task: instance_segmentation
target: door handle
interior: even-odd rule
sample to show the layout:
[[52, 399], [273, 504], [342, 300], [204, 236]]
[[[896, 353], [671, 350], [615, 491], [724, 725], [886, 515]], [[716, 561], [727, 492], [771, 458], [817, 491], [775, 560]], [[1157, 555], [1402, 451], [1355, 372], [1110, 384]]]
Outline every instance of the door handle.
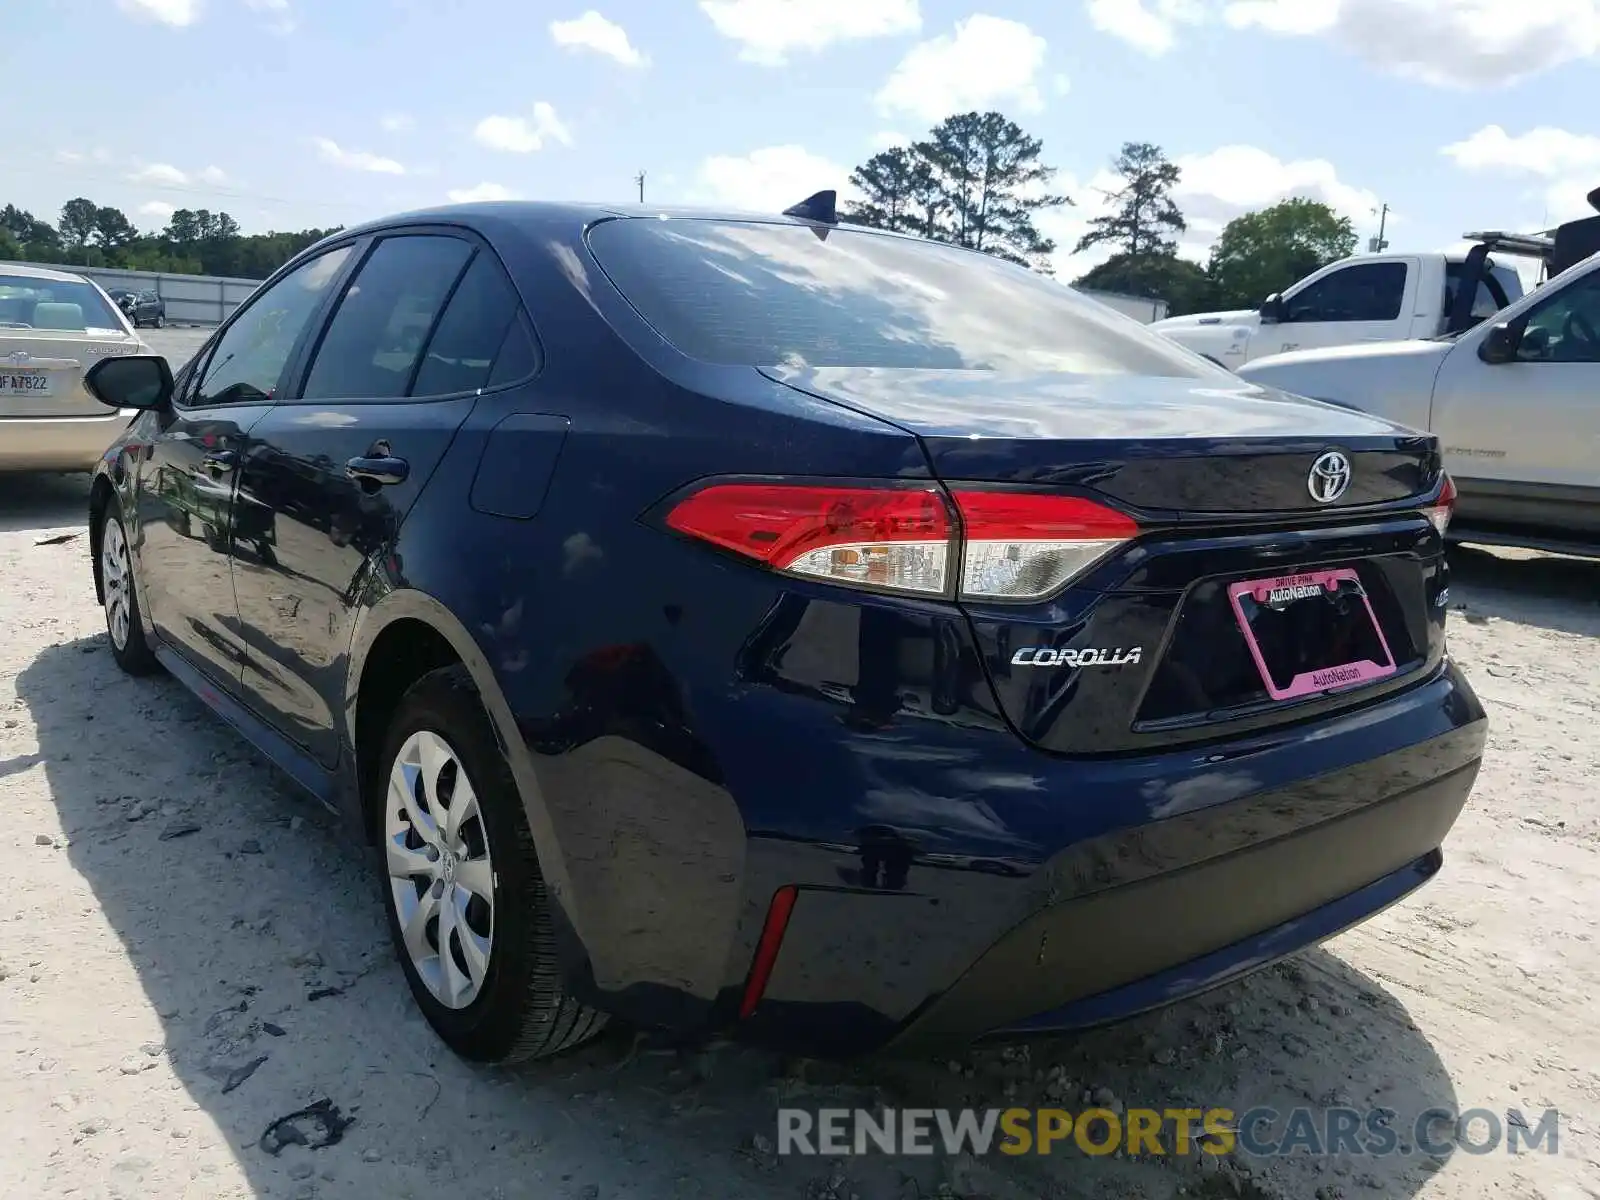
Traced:
[[237, 456], [234, 451], [226, 450], [206, 454], [202, 460], [202, 467], [213, 477], [219, 476], [233, 469], [237, 463]]
[[409, 473], [409, 464], [405, 459], [389, 456], [358, 456], [347, 461], [345, 468], [347, 476], [359, 482], [382, 486], [399, 484], [405, 481]]

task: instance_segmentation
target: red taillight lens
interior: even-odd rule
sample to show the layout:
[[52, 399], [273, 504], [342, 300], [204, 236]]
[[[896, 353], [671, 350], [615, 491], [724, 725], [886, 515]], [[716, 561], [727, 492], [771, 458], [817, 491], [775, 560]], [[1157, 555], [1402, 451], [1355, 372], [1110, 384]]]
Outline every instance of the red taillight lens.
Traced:
[[1050, 595], [1138, 533], [1138, 525], [1126, 515], [1080, 497], [959, 487], [952, 494], [960, 513], [960, 529], [936, 487], [817, 486], [783, 483], [728, 483], [706, 486], [675, 505], [665, 519], [671, 528], [788, 573], [819, 579], [928, 594], [948, 595], [956, 561], [960, 561], [959, 595], [976, 599], [1029, 600]]
[[1125, 515], [1083, 498], [1031, 493], [958, 490], [953, 494], [963, 521], [965, 546], [961, 576], [962, 595], [990, 599], [1032, 599], [1050, 595], [1138, 533], [1137, 523]]
[[947, 587], [953, 522], [941, 494], [934, 488], [833, 487], [786, 484], [730, 483], [710, 486], [691, 495], [674, 507], [666, 519], [669, 527], [787, 572], [816, 578], [942, 595]]
[[1436, 501], [1424, 510], [1426, 516], [1435, 527], [1441, 536], [1445, 534], [1451, 519], [1457, 498], [1457, 491], [1452, 479], [1446, 474], [1440, 494]]

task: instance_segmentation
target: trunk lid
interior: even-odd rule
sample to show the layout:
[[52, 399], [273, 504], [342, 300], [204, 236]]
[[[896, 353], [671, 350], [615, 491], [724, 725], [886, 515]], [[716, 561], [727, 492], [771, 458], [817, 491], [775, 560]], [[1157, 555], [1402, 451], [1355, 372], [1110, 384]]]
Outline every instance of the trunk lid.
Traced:
[[[920, 438], [936, 474], [946, 485], [993, 484], [1091, 498], [1136, 518], [1141, 530], [1057, 594], [1037, 602], [962, 601], [1002, 714], [1025, 739], [1047, 750], [1079, 756], [1132, 752], [1213, 740], [1361, 703], [1421, 678], [1442, 658], [1445, 579], [1442, 538], [1422, 510], [1442, 478], [1437, 440], [1362, 412], [1293, 397], [1218, 373], [1214, 380], [1068, 376], [1010, 378], [986, 372], [764, 369], [773, 379], [902, 427]], [[1329, 503], [1312, 496], [1313, 464], [1335, 451], [1348, 463], [1348, 486]], [[1384, 672], [1341, 673], [1344, 666], [1379, 656]], [[1240, 583], [1263, 584], [1236, 596]]]
[[30, 329], [22, 330], [0, 326], [0, 418], [107, 417], [111, 411], [90, 395], [82, 385], [83, 374], [100, 358], [142, 352], [143, 344], [125, 333]]

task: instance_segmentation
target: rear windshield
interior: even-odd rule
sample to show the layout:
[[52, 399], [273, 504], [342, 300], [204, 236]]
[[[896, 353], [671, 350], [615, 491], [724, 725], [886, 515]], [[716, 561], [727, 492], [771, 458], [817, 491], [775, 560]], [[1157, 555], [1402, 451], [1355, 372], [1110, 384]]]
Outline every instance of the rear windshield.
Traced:
[[93, 285], [83, 282], [70, 282], [0, 274], [0, 328], [22, 328], [78, 331], [121, 332], [123, 327], [105, 299]]
[[649, 324], [680, 351], [700, 361], [733, 365], [809, 368], [840, 367], [1055, 372], [1200, 378], [1212, 373], [1203, 360], [1134, 321], [1045, 277], [989, 256], [931, 243], [844, 229], [816, 231], [806, 226], [685, 219], [617, 219], [593, 227], [588, 242], [600, 265]]

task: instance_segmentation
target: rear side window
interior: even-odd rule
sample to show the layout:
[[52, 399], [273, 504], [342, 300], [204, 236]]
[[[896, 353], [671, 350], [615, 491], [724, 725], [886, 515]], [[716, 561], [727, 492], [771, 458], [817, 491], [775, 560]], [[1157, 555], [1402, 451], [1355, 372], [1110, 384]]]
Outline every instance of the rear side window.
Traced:
[[619, 219], [598, 224], [589, 232], [589, 249], [622, 293], [659, 334], [689, 357], [717, 364], [1077, 373], [1202, 378], [1214, 373], [1204, 361], [1130, 319], [1035, 272], [988, 256], [926, 242], [847, 229], [818, 232], [807, 226], [755, 222]]
[[412, 391], [413, 396], [437, 396], [476, 390], [488, 384], [507, 334], [517, 320], [519, 302], [515, 289], [490, 254], [479, 252], [454, 292], [428, 345]]
[[458, 238], [432, 235], [403, 235], [384, 239], [374, 249], [346, 289], [317, 351], [301, 397], [307, 400], [345, 398], [386, 399], [403, 398], [438, 315], [472, 253], [472, 246]]
[[[1486, 319], [1521, 295], [1520, 281], [1513, 271], [1507, 268], [1491, 264], [1490, 269], [1480, 278], [1470, 315], [1475, 322]], [[1466, 264], [1451, 262], [1446, 264], [1445, 313], [1451, 314]]]

